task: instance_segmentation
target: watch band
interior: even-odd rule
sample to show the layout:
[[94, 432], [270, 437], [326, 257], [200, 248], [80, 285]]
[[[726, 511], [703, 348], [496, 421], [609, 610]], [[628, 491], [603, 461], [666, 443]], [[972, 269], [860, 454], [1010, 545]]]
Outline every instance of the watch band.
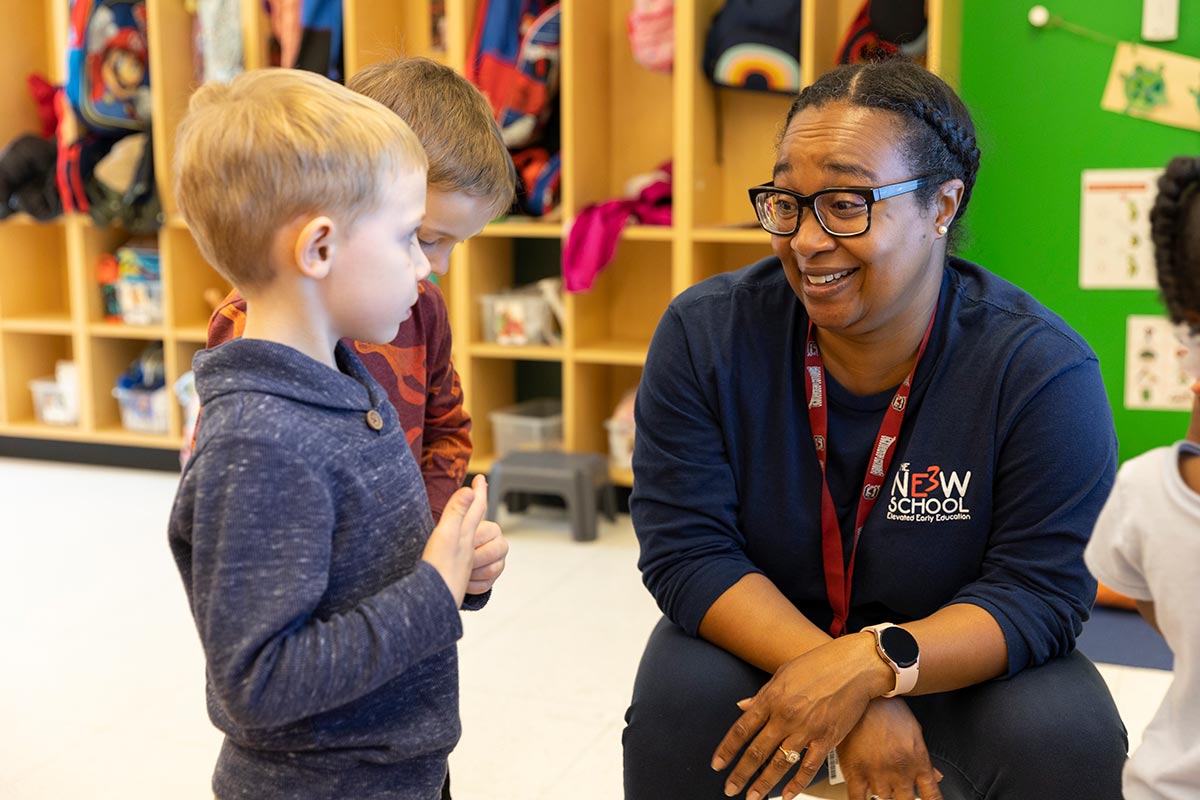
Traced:
[[[919, 650], [916, 645], [915, 639], [905, 630], [891, 623], [882, 623], [862, 628], [863, 632], [871, 632], [875, 637], [877, 654], [889, 665], [896, 675], [895, 688], [881, 696], [890, 697], [905, 694], [912, 690], [917, 683], [919, 672]], [[911, 643], [913, 651], [911, 661], [906, 657], [903, 663], [897, 661], [896, 657], [889, 653], [884, 642], [884, 632], [894, 627], [903, 633]]]

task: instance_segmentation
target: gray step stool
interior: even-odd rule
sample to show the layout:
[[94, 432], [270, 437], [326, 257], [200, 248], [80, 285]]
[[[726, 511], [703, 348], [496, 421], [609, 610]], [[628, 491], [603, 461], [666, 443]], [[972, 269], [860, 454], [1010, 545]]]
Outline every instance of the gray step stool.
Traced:
[[[562, 497], [567, 505], [574, 541], [592, 541], [597, 537], [597, 494], [601, 495], [605, 516], [610, 522], [616, 519], [616, 493], [610, 479], [607, 458], [596, 453], [571, 453], [556, 451], [516, 451], [508, 454], [493, 463], [488, 480], [488, 519], [496, 520], [500, 502], [513, 493], [543, 494]], [[508, 501], [509, 510], [523, 510], [527, 503], [523, 498], [516, 502]]]

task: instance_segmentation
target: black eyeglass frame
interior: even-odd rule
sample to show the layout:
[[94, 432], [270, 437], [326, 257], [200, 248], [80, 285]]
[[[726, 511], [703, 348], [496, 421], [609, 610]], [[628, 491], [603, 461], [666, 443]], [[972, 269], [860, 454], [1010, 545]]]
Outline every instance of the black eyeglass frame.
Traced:
[[[870, 229], [872, 217], [872, 206], [877, 202], [915, 191], [932, 183], [932, 178], [923, 177], [877, 187], [830, 187], [806, 196], [774, 185], [772, 181], [750, 188], [748, 192], [758, 223], [763, 230], [774, 236], [795, 236], [803, 219], [803, 208], [809, 208], [820, 226], [827, 234], [840, 238], [850, 238], [866, 234]], [[816, 198], [831, 193], [852, 193], [861, 197], [866, 205], [866, 227], [862, 231], [854, 233], [840, 233], [830, 230], [815, 208]], [[800, 211], [797, 215], [795, 225], [790, 232], [782, 233], [769, 230], [763, 222], [759, 212], [757, 197], [769, 193], [782, 194], [792, 198], [799, 203]]]

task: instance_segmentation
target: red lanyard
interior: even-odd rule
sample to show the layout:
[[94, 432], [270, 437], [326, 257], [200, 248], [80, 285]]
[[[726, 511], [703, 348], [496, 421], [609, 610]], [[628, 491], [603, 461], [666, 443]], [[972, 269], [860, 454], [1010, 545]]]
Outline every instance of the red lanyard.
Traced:
[[835, 637], [843, 634], [849, 611], [851, 584], [857, 546], [864, 525], [878, 497], [894, 453], [893, 445], [898, 438], [916, 368], [928, 344], [934, 321], [932, 316], [919, 348], [913, 368], [898, 389], [886, 412], [875, 441], [858, 506], [849, 563], [844, 560], [841, 530], [826, 476], [828, 415], [823, 360], [813, 334], [813, 324], [809, 322], [805, 361], [808, 410], [815, 448], [822, 474], [822, 494], [821, 515], [823, 560], [827, 592], [834, 614], [829, 633]]

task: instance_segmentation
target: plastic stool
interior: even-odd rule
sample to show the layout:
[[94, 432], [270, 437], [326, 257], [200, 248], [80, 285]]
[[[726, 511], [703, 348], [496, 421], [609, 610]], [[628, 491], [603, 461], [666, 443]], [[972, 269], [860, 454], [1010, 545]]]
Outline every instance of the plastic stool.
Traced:
[[570, 453], [554, 451], [517, 451], [504, 456], [493, 464], [489, 477], [489, 498], [488, 519], [496, 520], [500, 501], [514, 491], [558, 496], [564, 499], [571, 520], [573, 539], [577, 541], [591, 541], [597, 538], [597, 493], [602, 492], [603, 506], [607, 520], [614, 521], [616, 517], [616, 500], [615, 489], [610, 480], [607, 459], [596, 453]]

